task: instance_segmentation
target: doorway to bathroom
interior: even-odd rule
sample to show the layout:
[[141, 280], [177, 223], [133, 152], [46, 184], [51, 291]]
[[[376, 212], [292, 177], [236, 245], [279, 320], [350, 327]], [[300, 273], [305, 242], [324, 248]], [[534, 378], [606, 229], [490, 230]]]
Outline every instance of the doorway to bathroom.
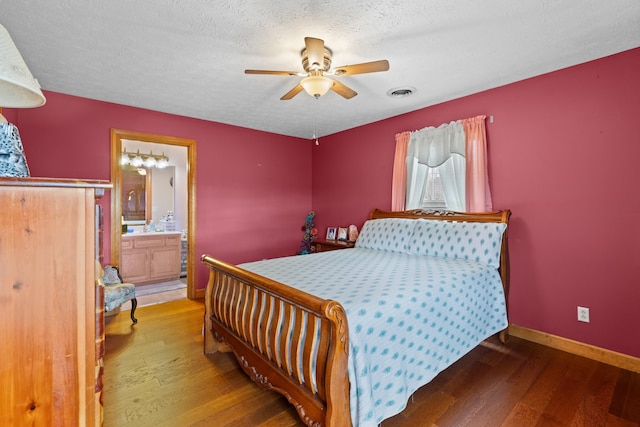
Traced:
[[[196, 298], [193, 262], [194, 257], [195, 213], [195, 141], [182, 138], [111, 129], [111, 168], [113, 188], [111, 200], [111, 259], [116, 260], [135, 284], [139, 303], [146, 305], [179, 298], [180, 292], [188, 298]], [[150, 240], [167, 242], [167, 247], [158, 248], [154, 255], [130, 250], [135, 239], [142, 239], [146, 246]], [[180, 268], [167, 269], [167, 254], [179, 252]], [[145, 176], [136, 184], [129, 189], [129, 174]], [[144, 262], [154, 262], [158, 265], [144, 266]], [[162, 167], [157, 166], [161, 159]]]

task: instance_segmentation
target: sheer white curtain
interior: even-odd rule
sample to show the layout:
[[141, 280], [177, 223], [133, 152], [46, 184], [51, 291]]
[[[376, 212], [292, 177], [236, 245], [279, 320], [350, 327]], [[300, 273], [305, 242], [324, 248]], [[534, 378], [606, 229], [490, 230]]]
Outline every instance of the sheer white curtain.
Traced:
[[406, 192], [406, 209], [416, 209], [420, 207], [426, 181], [426, 175], [429, 167], [439, 169], [445, 200], [449, 209], [459, 211], [465, 211], [465, 135], [462, 123], [458, 121], [442, 125], [437, 128], [429, 127], [411, 133], [406, 158], [407, 175]]

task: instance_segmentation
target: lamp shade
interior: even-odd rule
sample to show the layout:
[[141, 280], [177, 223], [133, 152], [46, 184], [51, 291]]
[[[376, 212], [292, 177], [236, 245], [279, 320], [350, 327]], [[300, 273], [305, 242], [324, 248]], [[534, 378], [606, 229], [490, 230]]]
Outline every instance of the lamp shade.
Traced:
[[0, 24], [0, 106], [4, 107], [15, 108], [37, 107], [42, 105], [47, 101], [40, 89], [39, 85], [30, 72], [6, 29]]
[[317, 98], [326, 94], [333, 85], [333, 80], [327, 77], [321, 76], [310, 76], [303, 79], [300, 83], [305, 90], [308, 94]]

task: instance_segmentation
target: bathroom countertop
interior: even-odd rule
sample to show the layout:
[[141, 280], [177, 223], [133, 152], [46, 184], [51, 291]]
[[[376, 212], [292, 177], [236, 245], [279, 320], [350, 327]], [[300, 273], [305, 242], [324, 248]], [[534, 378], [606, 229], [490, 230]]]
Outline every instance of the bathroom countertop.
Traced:
[[150, 231], [148, 232], [135, 232], [122, 234], [122, 238], [133, 237], [138, 236], [142, 236], [163, 235], [167, 235], [178, 234], [178, 235], [182, 234], [181, 232], [177, 231], [167, 231], [159, 232], [155, 231]]

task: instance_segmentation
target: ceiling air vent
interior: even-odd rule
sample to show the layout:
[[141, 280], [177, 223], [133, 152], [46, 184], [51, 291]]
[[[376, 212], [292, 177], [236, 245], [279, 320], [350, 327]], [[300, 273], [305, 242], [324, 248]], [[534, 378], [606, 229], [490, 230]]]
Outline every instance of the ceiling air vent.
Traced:
[[387, 95], [391, 97], [398, 98], [406, 97], [411, 95], [416, 92], [416, 89], [412, 87], [403, 87], [401, 88], [397, 88], [387, 91]]

